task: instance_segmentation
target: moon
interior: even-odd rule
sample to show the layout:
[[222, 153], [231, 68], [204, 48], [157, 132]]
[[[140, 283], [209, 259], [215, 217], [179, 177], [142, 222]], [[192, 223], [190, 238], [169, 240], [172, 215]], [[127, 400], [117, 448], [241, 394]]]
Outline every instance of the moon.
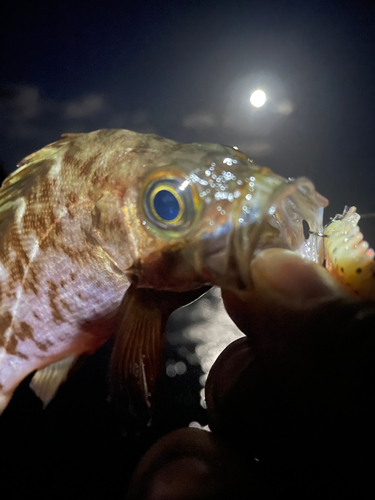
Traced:
[[264, 91], [260, 89], [258, 89], [253, 92], [250, 97], [250, 102], [253, 106], [258, 108], [261, 107], [265, 104], [266, 100], [266, 95]]

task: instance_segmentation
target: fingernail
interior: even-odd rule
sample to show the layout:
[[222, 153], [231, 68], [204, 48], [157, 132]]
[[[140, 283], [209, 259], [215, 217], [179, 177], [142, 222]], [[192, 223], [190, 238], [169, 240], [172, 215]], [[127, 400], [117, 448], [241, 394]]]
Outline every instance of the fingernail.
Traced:
[[266, 249], [255, 258], [251, 264], [251, 271], [254, 282], [255, 290], [259, 290], [265, 293], [276, 294], [287, 300], [292, 299], [300, 302], [319, 298], [339, 296], [343, 296], [347, 295], [345, 289], [331, 276], [327, 270], [315, 263], [304, 258], [292, 251], [281, 249]]

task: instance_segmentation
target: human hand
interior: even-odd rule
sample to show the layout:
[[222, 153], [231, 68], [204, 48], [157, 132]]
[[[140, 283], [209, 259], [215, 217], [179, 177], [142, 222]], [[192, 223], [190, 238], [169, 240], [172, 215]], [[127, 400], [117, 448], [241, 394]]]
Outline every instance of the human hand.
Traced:
[[358, 497], [359, 487], [366, 488], [370, 481], [365, 469], [371, 464], [371, 451], [375, 442], [371, 432], [374, 415], [375, 304], [355, 300], [322, 268], [287, 251], [270, 249], [261, 253], [251, 264], [255, 291], [244, 293], [223, 292], [224, 303], [229, 314], [247, 336], [229, 345], [213, 366], [206, 384], [206, 396], [211, 433], [194, 429], [183, 429], [170, 434], [154, 445], [139, 464], [129, 494], [130, 499], [177, 499], [260, 498], [284, 496], [316, 497], [326, 493], [347, 493], [352, 487]]

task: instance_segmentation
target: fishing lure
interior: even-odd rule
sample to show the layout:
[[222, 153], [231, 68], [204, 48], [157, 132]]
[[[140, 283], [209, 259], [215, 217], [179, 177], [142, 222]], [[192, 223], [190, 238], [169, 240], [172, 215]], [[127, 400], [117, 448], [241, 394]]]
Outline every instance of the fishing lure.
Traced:
[[349, 290], [356, 295], [368, 299], [375, 299], [375, 272], [374, 251], [364, 239], [358, 224], [360, 216], [356, 211], [356, 207], [346, 208], [343, 214], [336, 215], [328, 225], [324, 229], [325, 256], [326, 266], [327, 270], [333, 275]]

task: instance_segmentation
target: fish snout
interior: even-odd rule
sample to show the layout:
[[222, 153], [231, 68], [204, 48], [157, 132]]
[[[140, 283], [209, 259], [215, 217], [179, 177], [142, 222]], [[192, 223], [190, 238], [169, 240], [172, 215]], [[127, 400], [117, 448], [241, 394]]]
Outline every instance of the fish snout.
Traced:
[[323, 239], [320, 235], [323, 230], [323, 209], [329, 203], [326, 199], [315, 191], [314, 185], [306, 177], [288, 181], [279, 177], [280, 181], [266, 184], [254, 192], [249, 203], [248, 196], [242, 197], [233, 218], [233, 229], [228, 243], [227, 266], [224, 278], [224, 287], [245, 289], [252, 287], [252, 280], [250, 270], [250, 264], [253, 258], [261, 251], [267, 248], [283, 248], [295, 251], [304, 257], [319, 263], [324, 261], [324, 248]]

